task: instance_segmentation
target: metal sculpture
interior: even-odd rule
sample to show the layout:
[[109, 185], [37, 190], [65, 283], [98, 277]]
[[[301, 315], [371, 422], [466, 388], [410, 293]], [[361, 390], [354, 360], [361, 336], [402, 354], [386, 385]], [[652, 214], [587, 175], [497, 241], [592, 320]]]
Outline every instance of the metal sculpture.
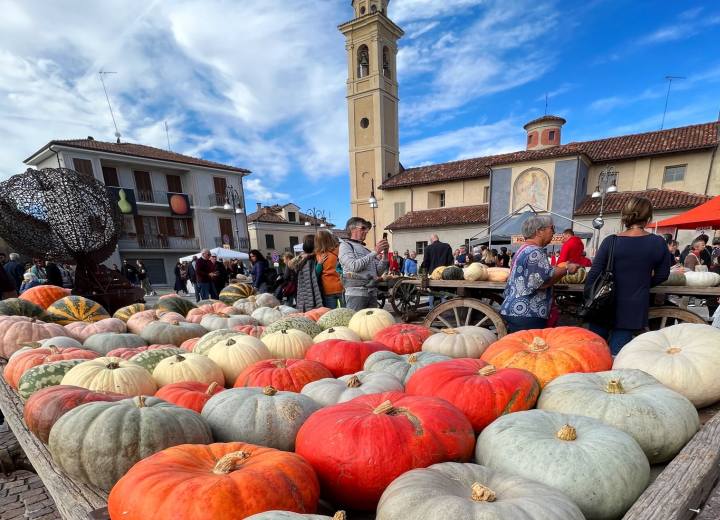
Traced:
[[115, 251], [122, 224], [122, 218], [118, 208], [109, 197], [103, 184], [91, 176], [64, 168], [46, 168], [41, 170], [29, 169], [0, 184], [0, 235], [17, 251], [30, 256], [76, 265], [74, 294], [85, 296], [103, 304], [110, 312], [124, 305], [142, 300], [142, 291], [134, 286], [126, 279], [108, 270], [101, 262], [105, 260]]

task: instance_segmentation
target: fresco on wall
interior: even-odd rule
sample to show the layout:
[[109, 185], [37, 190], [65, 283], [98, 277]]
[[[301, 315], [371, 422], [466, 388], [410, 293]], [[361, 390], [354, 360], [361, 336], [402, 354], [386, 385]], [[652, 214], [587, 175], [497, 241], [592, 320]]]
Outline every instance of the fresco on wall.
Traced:
[[517, 210], [528, 204], [532, 206], [534, 210], [548, 210], [549, 196], [549, 177], [544, 171], [536, 169], [524, 171], [516, 180], [513, 191], [513, 211]]

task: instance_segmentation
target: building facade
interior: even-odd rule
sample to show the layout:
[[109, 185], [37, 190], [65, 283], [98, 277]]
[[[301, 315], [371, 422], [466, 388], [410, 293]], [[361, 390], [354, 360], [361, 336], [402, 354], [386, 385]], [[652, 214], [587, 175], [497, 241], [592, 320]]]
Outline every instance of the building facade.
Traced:
[[[115, 197], [123, 215], [123, 227], [116, 251], [105, 263], [120, 265], [123, 259], [133, 262], [139, 259], [144, 261], [154, 285], [162, 286], [174, 284], [174, 269], [179, 257], [199, 252], [202, 247], [228, 246], [246, 252], [249, 248], [242, 178], [251, 172], [245, 169], [195, 158], [151, 147], [129, 143], [108, 143], [89, 139], [52, 141], [24, 161], [34, 168], [64, 167], [92, 176], [105, 184], [110, 194]], [[235, 193], [235, 208], [230, 207], [228, 197]]]
[[[415, 249], [420, 255], [431, 232], [455, 247], [468, 243], [500, 243], [519, 230], [528, 210], [552, 215], [558, 230], [570, 227], [589, 238], [589, 245], [597, 244], [606, 235], [620, 231], [619, 214], [625, 201], [634, 195], [643, 195], [653, 201], [656, 220], [669, 217], [702, 203], [720, 192], [720, 158], [718, 154], [720, 125], [717, 121], [654, 132], [563, 144], [562, 136], [565, 119], [549, 114], [525, 124], [527, 149], [515, 152], [406, 169], [399, 163], [398, 142], [398, 86], [394, 58], [402, 31], [387, 16], [387, 1], [373, 0], [357, 1], [353, 2], [355, 18], [339, 27], [345, 36], [348, 61], [348, 109], [351, 199], [352, 214], [374, 222], [376, 228], [389, 230], [392, 250], [402, 251]], [[593, 220], [599, 216], [602, 202], [604, 225], [599, 231], [593, 228]], [[592, 198], [591, 193], [609, 186], [615, 186], [605, 197]], [[686, 244], [697, 231], [679, 232], [678, 238]], [[601, 186], [600, 175], [604, 171], [612, 184]], [[378, 202], [374, 210], [368, 203], [372, 194]]]

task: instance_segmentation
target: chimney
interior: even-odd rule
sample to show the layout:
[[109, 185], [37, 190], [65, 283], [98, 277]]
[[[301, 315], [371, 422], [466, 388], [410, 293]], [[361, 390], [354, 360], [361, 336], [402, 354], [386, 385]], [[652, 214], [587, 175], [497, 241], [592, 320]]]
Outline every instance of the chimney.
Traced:
[[262, 208], [262, 203], [260, 202], [256, 202], [256, 211], [258, 211], [259, 212]]
[[560, 145], [561, 143], [561, 128], [566, 123], [565, 119], [557, 116], [549, 115], [544, 116], [533, 120], [523, 126], [527, 133], [527, 143], [526, 150], [539, 150]]

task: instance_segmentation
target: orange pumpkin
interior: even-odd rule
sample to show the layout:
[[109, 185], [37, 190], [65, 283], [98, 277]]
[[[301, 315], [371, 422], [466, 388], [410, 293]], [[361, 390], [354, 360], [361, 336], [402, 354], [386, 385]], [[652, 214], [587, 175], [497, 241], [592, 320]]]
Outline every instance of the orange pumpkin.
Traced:
[[322, 307], [313, 309], [304, 313], [304, 316], [316, 322], [325, 314], [331, 310], [330, 308]]
[[208, 314], [217, 314], [221, 313], [228, 314], [239, 312], [232, 307], [222, 302], [216, 302], [216, 303], [201, 305], [201, 306], [190, 310], [187, 314], [186, 318], [188, 322], [195, 323], [200, 323], [203, 317]]
[[181, 407], [187, 408], [195, 411], [201, 413], [203, 407], [208, 400], [214, 395], [224, 390], [224, 388], [215, 382], [209, 384], [205, 383], [190, 381], [174, 383], [164, 386], [154, 396]]
[[232, 327], [232, 331], [241, 332], [257, 338], [261, 338], [265, 331], [266, 327], [258, 325], [239, 325]]
[[527, 330], [512, 333], [495, 342], [482, 354], [481, 359], [499, 368], [518, 368], [527, 370], [536, 376], [542, 387], [557, 377], [571, 372], [598, 372], [612, 369], [612, 359], [608, 344], [599, 336], [581, 327], [558, 327], [554, 328]]
[[16, 388], [21, 377], [26, 371], [35, 366], [68, 359], [94, 359], [100, 355], [96, 352], [80, 348], [62, 348], [54, 346], [47, 347], [35, 348], [24, 352], [20, 352], [9, 360], [3, 374], [7, 382], [12, 388]]
[[71, 294], [71, 290], [51, 285], [39, 285], [23, 292], [18, 298], [29, 301], [45, 309], [55, 302]]
[[197, 337], [198, 338], [191, 338], [187, 340], [184, 341], [180, 346], [180, 348], [189, 352], [193, 352], [193, 350], [195, 346], [201, 338]]
[[232, 520], [271, 510], [280, 510], [301, 513], [315, 513], [319, 497], [319, 483], [314, 471], [305, 459], [296, 454], [239, 442], [204, 445], [185, 444], [165, 449], [135, 464], [115, 485], [109, 495], [108, 506], [110, 518], [128, 520], [177, 520], [182, 518], [197, 520]]

